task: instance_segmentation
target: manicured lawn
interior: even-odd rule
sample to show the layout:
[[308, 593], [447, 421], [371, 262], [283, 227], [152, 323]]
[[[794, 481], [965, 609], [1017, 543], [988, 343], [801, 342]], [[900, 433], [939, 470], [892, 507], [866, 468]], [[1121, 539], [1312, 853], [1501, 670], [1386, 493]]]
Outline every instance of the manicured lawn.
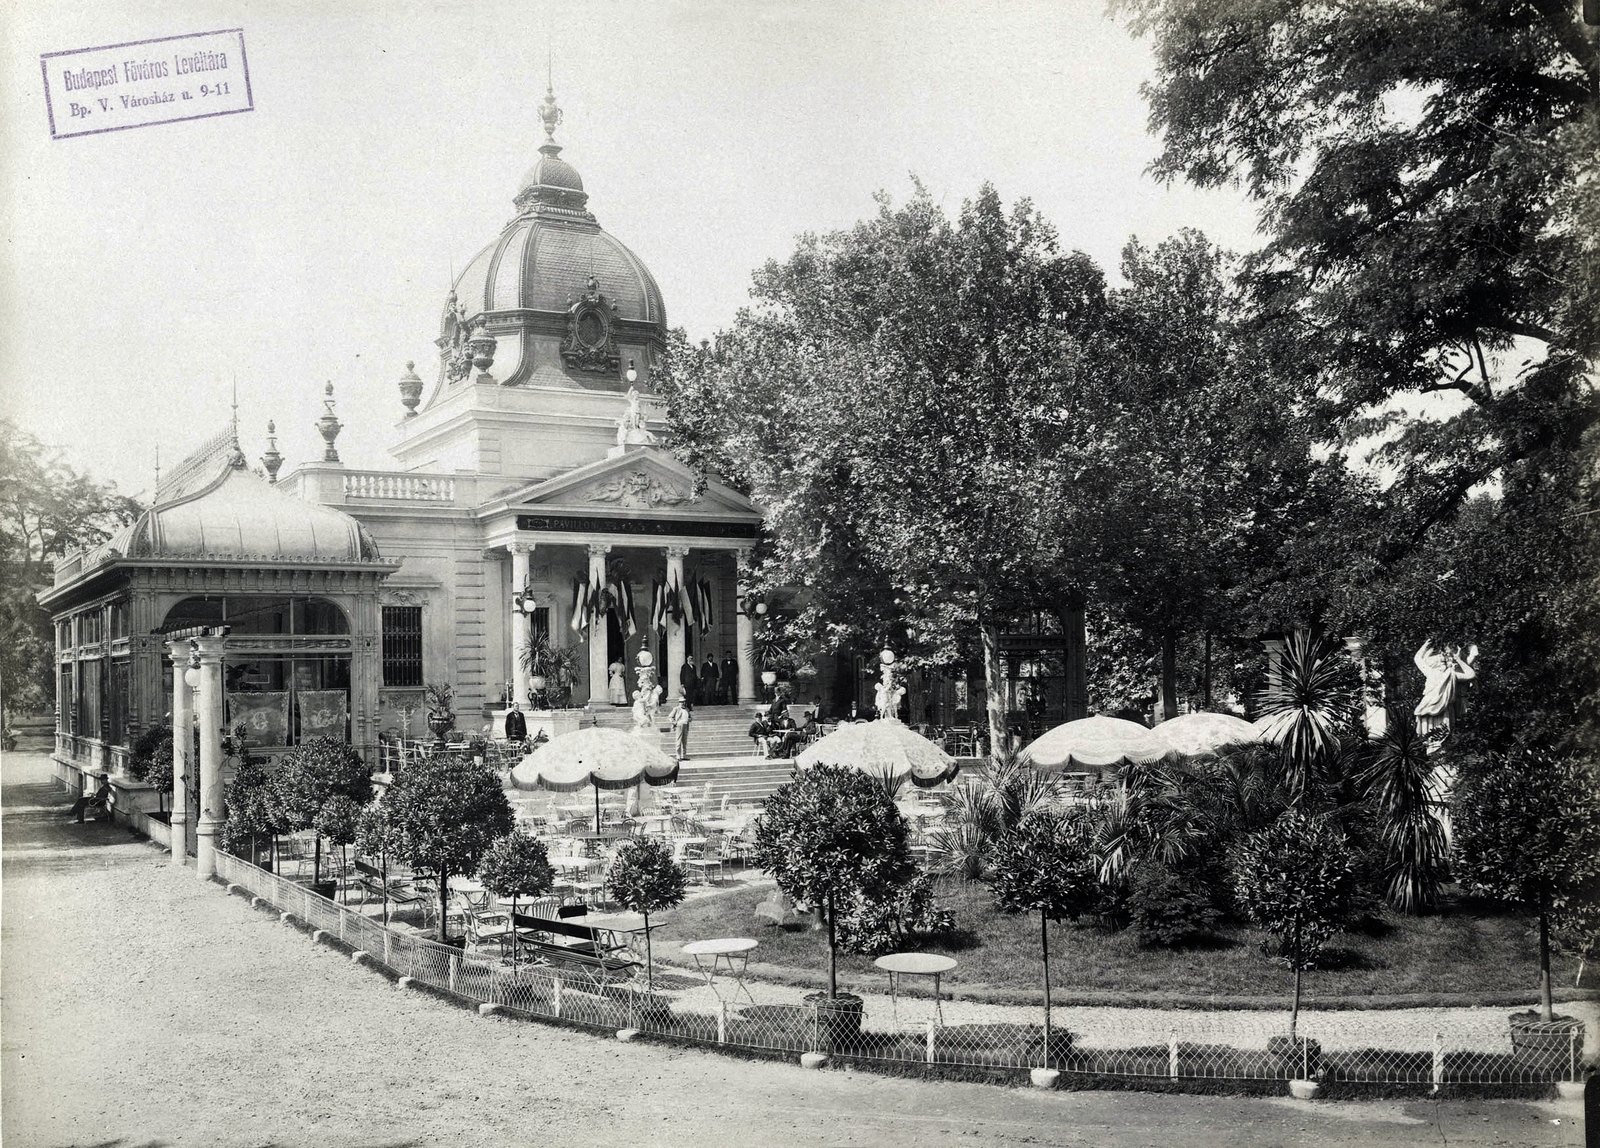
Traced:
[[[1420, 918], [1389, 917], [1379, 935], [1347, 934], [1335, 938], [1332, 966], [1307, 974], [1307, 999], [1471, 993], [1534, 996], [1537, 989], [1537, 937], [1534, 922], [1462, 900], [1440, 915]], [[1283, 964], [1261, 952], [1258, 934], [1231, 928], [1212, 946], [1176, 952], [1141, 948], [1130, 931], [1110, 933], [1090, 925], [1051, 924], [1052, 983], [1060, 993], [1124, 993], [1142, 998], [1278, 997], [1289, 992], [1290, 978]], [[1010, 917], [994, 910], [984, 886], [972, 886], [964, 899], [953, 900], [957, 929], [952, 936], [920, 938], [909, 947], [951, 955], [961, 966], [945, 980], [952, 989], [983, 987], [1024, 998], [1040, 984], [1038, 919]], [[770, 886], [701, 898], [680, 907], [656, 937], [657, 959], [684, 961], [677, 948], [688, 940], [747, 935], [761, 940], [752, 962], [793, 970], [795, 980], [808, 984], [827, 968], [825, 934], [812, 928], [786, 932], [754, 919], [753, 908], [771, 892]], [[840, 975], [867, 987], [878, 987], [883, 977], [865, 957], [840, 952]], [[1571, 985], [1576, 963], [1557, 955], [1552, 966], [1557, 990]]]

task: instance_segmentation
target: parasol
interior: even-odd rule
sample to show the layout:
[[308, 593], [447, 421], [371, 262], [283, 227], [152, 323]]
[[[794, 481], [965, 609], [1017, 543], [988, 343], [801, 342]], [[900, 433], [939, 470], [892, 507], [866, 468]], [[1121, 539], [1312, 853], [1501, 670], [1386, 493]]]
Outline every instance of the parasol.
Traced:
[[678, 763], [655, 747], [625, 731], [595, 727], [561, 734], [531, 751], [510, 773], [514, 788], [569, 792], [593, 785], [595, 792], [595, 832], [600, 833], [600, 790], [628, 790], [642, 782], [654, 786], [672, 784], [678, 775]]
[[805, 769], [820, 764], [840, 764], [894, 780], [908, 776], [918, 787], [930, 787], [955, 778], [959, 765], [943, 749], [895, 719], [883, 718], [871, 722], [843, 724], [801, 751], [795, 758], [795, 769]]
[[1037, 738], [1022, 751], [1021, 758], [1038, 769], [1055, 771], [1073, 766], [1100, 769], [1125, 762], [1150, 763], [1173, 756], [1175, 750], [1143, 725], [1126, 720], [1097, 715], [1059, 725]]
[[1180, 754], [1191, 757], [1207, 756], [1228, 745], [1260, 742], [1264, 739], [1258, 726], [1227, 713], [1200, 712], [1181, 715], [1158, 724], [1151, 732]]

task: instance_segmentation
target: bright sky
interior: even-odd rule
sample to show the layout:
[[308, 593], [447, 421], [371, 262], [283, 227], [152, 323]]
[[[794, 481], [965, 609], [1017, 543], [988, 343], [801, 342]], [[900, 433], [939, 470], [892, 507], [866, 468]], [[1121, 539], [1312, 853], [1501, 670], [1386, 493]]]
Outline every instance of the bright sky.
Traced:
[[[440, 308], [451, 276], [511, 218], [511, 199], [536, 153], [548, 42], [565, 122], [557, 138], [584, 179], [592, 212], [653, 269], [670, 317], [697, 341], [730, 322], [761, 262], [788, 254], [798, 233], [839, 228], [871, 213], [877, 189], [904, 200], [914, 172], [952, 213], [988, 179], [1007, 201], [1030, 196], [1057, 227], [1064, 246], [1084, 249], [1111, 273], [1130, 233], [1152, 242], [1192, 225], [1238, 251], [1256, 245], [1253, 213], [1237, 194], [1161, 187], [1142, 173], [1156, 151], [1137, 86], [1149, 75], [1149, 53], [1093, 0], [832, 3], [594, 2], [564, 5], [528, 0], [427, 4], [120, 1], [112, 5], [23, 0], [0, 23], [0, 183], [7, 249], [0, 286], [0, 407], [81, 466], [132, 493], [148, 491], [156, 445], [170, 465], [227, 421], [230, 382], [236, 375], [246, 453], [258, 456], [271, 417], [291, 466], [321, 451], [314, 429], [324, 381], [333, 380], [345, 425], [339, 449], [351, 466], [379, 466], [401, 408], [395, 384], [409, 359], [431, 381]], [[39, 57], [42, 53], [235, 27], [243, 28], [256, 111], [54, 141], [48, 132]]]

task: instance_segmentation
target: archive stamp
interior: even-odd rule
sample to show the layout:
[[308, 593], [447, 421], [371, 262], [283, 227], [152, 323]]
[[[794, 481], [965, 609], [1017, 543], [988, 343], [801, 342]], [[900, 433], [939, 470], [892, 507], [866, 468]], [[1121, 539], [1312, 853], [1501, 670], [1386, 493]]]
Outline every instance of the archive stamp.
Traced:
[[242, 28], [48, 53], [40, 56], [51, 136], [59, 139], [254, 110]]

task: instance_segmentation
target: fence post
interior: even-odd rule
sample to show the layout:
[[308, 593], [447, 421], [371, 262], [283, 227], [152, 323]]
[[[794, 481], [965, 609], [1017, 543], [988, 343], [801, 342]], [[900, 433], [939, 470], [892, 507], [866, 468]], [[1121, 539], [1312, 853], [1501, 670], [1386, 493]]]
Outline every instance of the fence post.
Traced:
[[394, 967], [392, 955], [392, 935], [386, 927], [383, 931], [383, 958], [385, 965], [392, 969]]
[[1442, 1032], [1434, 1033], [1432, 1061], [1432, 1082], [1435, 1092], [1440, 1089], [1444, 1080], [1444, 1053]]
[[448, 988], [451, 993], [456, 993], [459, 973], [459, 957], [453, 954], [449, 957], [448, 972]]
[[562, 1012], [563, 990], [563, 984], [561, 976], [552, 976], [553, 990], [553, 1000], [554, 1016], [560, 1019]]
[[636, 1017], [636, 1001], [635, 994], [636, 986], [630, 981], [628, 985], [628, 1002], [627, 1027], [632, 1028], [638, 1028]]
[[717, 1018], [717, 1043], [722, 1044], [727, 1043], [727, 1002], [719, 1000]]
[[1574, 1026], [1569, 1029], [1569, 1070], [1568, 1081], [1578, 1081], [1577, 1065], [1578, 1055], [1576, 1049], [1577, 1028]]
[[813, 1016], [813, 1029], [812, 1052], [820, 1052], [820, 1006], [818, 1002], [814, 1001], [810, 1003]]
[[1179, 1077], [1179, 1046], [1177, 1032], [1173, 1029], [1169, 1035], [1168, 1060], [1169, 1077], [1173, 1081], [1177, 1081]]
[[338, 931], [339, 939], [341, 943], [345, 943], [345, 926], [347, 911], [342, 906], [337, 909]]
[[926, 1052], [925, 1057], [926, 1063], [931, 1064], [935, 1063], [936, 1055], [936, 1044], [937, 1022], [930, 1019], [927, 1023], [926, 1038]]

